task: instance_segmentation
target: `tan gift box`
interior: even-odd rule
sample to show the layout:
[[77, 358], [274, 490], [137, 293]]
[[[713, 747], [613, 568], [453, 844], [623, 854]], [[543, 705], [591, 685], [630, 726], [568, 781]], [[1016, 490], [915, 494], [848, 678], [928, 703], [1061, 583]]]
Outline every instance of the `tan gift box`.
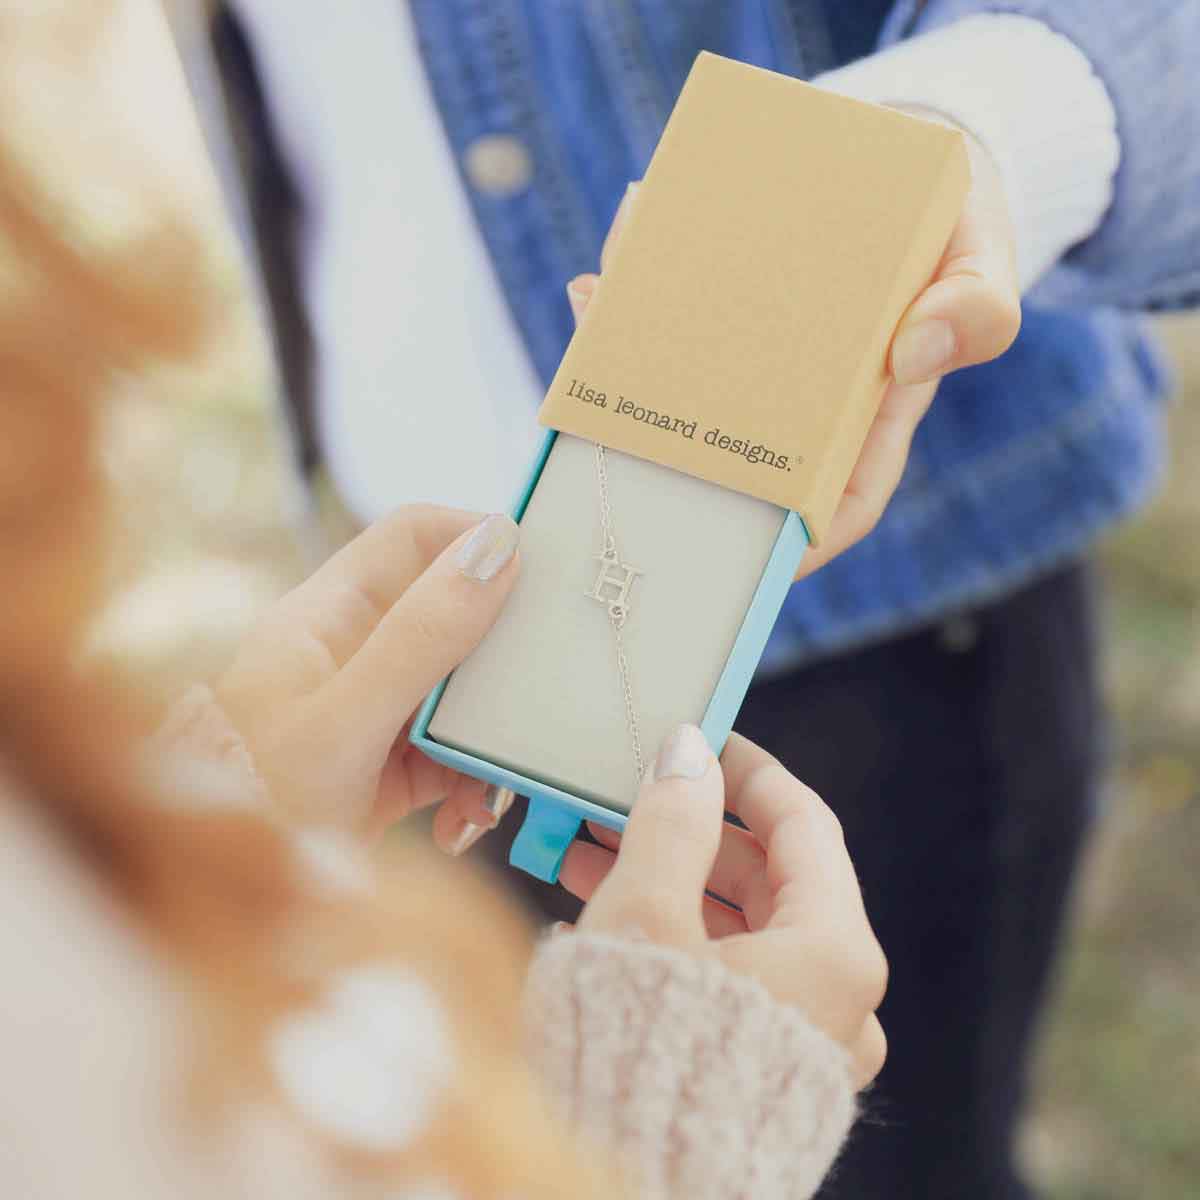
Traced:
[[529, 817], [513, 848], [513, 863], [551, 880], [582, 819], [621, 828], [637, 787], [631, 731], [652, 755], [663, 735], [682, 720], [699, 723], [716, 752], [722, 748], [807, 542], [824, 537], [886, 387], [888, 349], [899, 319], [935, 271], [963, 205], [970, 172], [962, 135], [945, 126], [825, 92], [799, 81], [705, 53], [697, 58], [591, 301], [548, 392], [539, 418], [553, 430], [513, 514], [522, 524], [522, 573], [505, 612], [477, 652], [430, 698], [414, 724], [412, 740], [435, 759], [531, 798]]

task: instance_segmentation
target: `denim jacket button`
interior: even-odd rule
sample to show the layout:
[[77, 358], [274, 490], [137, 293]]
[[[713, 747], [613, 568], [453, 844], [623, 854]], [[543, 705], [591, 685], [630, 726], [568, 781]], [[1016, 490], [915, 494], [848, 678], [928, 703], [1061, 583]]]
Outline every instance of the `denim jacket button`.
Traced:
[[479, 137], [466, 148], [463, 158], [466, 176], [472, 187], [483, 194], [499, 198], [515, 195], [528, 187], [533, 173], [532, 158], [526, 146], [515, 136], [500, 134], [490, 134]]

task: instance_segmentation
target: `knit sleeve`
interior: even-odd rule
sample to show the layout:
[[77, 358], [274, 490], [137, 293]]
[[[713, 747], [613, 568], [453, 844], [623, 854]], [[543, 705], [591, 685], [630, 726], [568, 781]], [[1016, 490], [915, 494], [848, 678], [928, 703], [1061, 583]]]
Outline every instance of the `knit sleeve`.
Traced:
[[[1096, 231], [1072, 249], [1032, 295], [1043, 304], [1108, 305], [1144, 309], [1176, 308], [1200, 304], [1200, 89], [1196, 82], [1196, 64], [1200, 57], [1200, 3], [1169, 0], [931, 0], [917, 7], [910, 1], [896, 5], [899, 18], [919, 7], [919, 16], [906, 27], [902, 21], [891, 21], [889, 37], [904, 32], [924, 33], [981, 13], [1008, 13], [1033, 18], [1073, 43], [1085, 57], [1111, 97], [1122, 158], [1113, 182], [1113, 200]], [[1027, 86], [1023, 62], [1012, 62], [1010, 75], [1013, 94], [1023, 95]], [[1046, 120], [1059, 122], [1046, 97]], [[995, 104], [1008, 103], [1007, 95], [996, 94]]]
[[776, 1003], [756, 981], [732, 973], [715, 961], [703, 961], [652, 945], [589, 935], [561, 935], [545, 942], [535, 956], [527, 988], [526, 1027], [531, 1054], [573, 1126], [585, 1138], [615, 1152], [644, 1197], [701, 1200], [812, 1196], [830, 1169], [856, 1112], [846, 1055], [797, 1010]]
[[[1069, 250], [1096, 233], [1112, 204], [1114, 175], [1121, 157], [1114, 111], [1106, 89], [1086, 58], [1073, 43], [1038, 20], [1009, 14], [982, 14], [911, 39], [813, 80], [824, 88], [878, 103], [916, 106], [939, 113], [969, 131], [988, 152], [1002, 178], [1012, 222], [1021, 288], [1024, 292]], [[1013, 63], [1021, 63], [1021, 88], [1013, 88]]]

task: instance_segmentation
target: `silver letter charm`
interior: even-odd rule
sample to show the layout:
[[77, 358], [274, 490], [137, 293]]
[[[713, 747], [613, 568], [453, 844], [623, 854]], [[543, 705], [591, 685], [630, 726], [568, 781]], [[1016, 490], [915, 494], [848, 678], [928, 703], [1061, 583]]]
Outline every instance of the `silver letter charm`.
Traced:
[[[636, 578], [644, 573], [638, 569], [621, 562], [614, 546], [610, 544], [603, 554], [594, 556], [601, 564], [593, 588], [587, 595], [594, 600], [607, 605], [610, 616], [619, 629], [630, 612], [629, 595]], [[609, 594], [605, 594], [605, 588], [610, 589]]]

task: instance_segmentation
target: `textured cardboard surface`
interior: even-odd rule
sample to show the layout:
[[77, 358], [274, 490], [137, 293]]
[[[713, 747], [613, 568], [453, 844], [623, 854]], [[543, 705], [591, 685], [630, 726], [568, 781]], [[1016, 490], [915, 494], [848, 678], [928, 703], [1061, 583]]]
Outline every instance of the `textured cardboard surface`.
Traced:
[[825, 92], [790, 78], [705, 53], [698, 58], [660, 142], [597, 292], [546, 396], [541, 422], [801, 513], [815, 541], [827, 530], [884, 391], [888, 348], [900, 317], [934, 272], [966, 198], [970, 170], [962, 135], [941, 125]]

